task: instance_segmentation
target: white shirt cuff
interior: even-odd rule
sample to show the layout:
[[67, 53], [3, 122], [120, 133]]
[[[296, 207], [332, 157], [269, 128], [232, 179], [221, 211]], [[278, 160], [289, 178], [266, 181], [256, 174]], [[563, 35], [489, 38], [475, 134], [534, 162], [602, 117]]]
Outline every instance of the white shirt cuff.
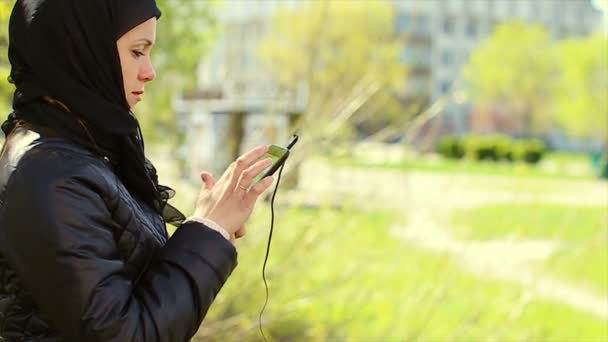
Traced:
[[189, 221], [192, 221], [200, 223], [212, 229], [217, 231], [226, 239], [230, 241], [232, 241], [230, 234], [222, 227], [214, 221], [207, 218], [193, 217], [189, 217], [183, 222], [185, 223]]

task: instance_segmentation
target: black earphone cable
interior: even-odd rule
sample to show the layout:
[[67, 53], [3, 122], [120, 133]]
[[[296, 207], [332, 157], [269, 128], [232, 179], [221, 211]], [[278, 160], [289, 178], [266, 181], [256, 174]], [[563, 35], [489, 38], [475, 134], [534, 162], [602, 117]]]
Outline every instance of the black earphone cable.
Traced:
[[284, 164], [280, 167], [276, 184], [272, 194], [270, 206], [271, 206], [271, 222], [269, 234], [265, 256], [262, 269], [262, 277], [265, 287], [265, 301], [259, 315], [259, 329], [261, 334], [264, 341], [267, 342], [267, 340], [264, 334], [262, 324], [262, 316], [267, 305], [268, 304], [269, 294], [268, 286], [265, 274], [266, 267], [269, 255], [274, 225], [274, 202], [279, 185], [281, 179], [281, 175], [284, 167]]

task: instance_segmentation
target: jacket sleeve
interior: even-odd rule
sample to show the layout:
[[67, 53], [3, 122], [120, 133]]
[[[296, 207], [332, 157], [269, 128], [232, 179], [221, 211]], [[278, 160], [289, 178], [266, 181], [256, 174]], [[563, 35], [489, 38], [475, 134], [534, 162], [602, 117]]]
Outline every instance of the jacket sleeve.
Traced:
[[197, 222], [183, 224], [171, 237], [136, 285], [127, 276], [114, 239], [114, 222], [102, 196], [105, 191], [91, 177], [86, 165], [73, 171], [64, 165], [45, 168], [29, 166], [14, 175], [4, 207], [6, 220], [2, 228], [3, 252], [18, 273], [43, 314], [50, 318], [55, 327], [68, 341], [187, 341], [195, 334], [213, 300], [236, 265], [236, 249], [218, 233]]

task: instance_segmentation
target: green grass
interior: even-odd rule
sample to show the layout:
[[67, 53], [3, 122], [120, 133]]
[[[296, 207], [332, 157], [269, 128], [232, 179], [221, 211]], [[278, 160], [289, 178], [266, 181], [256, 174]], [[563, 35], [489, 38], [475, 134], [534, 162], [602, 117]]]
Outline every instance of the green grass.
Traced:
[[[391, 235], [389, 228], [404, 221], [400, 215], [390, 212], [366, 212], [347, 208], [343, 210], [277, 208], [276, 224], [267, 272], [271, 297], [264, 315], [265, 332], [269, 340], [312, 341], [330, 340], [349, 341], [393, 341], [397, 340], [442, 341], [488, 340], [601, 341], [608, 339], [608, 329], [605, 321], [556, 303], [529, 300], [518, 286], [480, 279], [463, 272], [449, 255], [439, 255], [417, 249]], [[264, 292], [261, 271], [266, 244], [269, 217], [267, 207], [261, 205], [252, 219], [247, 238], [239, 242], [239, 265], [212, 307], [200, 333], [208, 340], [227, 341], [257, 341], [261, 339], [257, 327], [258, 314], [264, 302]]]
[[590, 285], [608, 294], [608, 209], [604, 207], [581, 207], [541, 204], [519, 205], [498, 205], [459, 211], [455, 213], [452, 218], [454, 232], [459, 238], [478, 240], [486, 240], [508, 238], [552, 239], [560, 241], [560, 248], [548, 261], [545, 266], [549, 272], [574, 281]]
[[552, 152], [547, 155], [545, 159], [553, 161], [557, 163], [591, 163], [591, 158], [590, 154], [582, 153], [560, 152]]
[[[325, 161], [337, 166], [343, 166], [361, 168], [381, 169], [450, 173], [468, 173], [490, 175], [505, 176], [577, 179], [592, 179], [596, 177], [590, 167], [591, 161], [589, 156], [579, 154], [551, 153], [546, 155], [539, 165], [532, 165], [521, 163], [478, 161], [464, 159], [460, 160], [454, 160], [438, 157], [434, 159], [424, 158], [412, 158], [400, 162], [384, 163], [374, 163], [348, 156], [320, 157]], [[574, 164], [584, 168], [589, 167], [589, 170], [572, 174], [567, 172], [568, 167]], [[550, 171], [540, 165], [553, 165], [554, 170]]]

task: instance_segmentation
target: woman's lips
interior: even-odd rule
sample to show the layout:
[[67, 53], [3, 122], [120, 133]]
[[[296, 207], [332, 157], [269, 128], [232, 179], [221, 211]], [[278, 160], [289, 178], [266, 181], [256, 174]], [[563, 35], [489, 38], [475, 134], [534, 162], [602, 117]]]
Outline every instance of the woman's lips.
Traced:
[[131, 93], [137, 97], [138, 100], [139, 98], [139, 101], [144, 93], [144, 91], [134, 91]]

